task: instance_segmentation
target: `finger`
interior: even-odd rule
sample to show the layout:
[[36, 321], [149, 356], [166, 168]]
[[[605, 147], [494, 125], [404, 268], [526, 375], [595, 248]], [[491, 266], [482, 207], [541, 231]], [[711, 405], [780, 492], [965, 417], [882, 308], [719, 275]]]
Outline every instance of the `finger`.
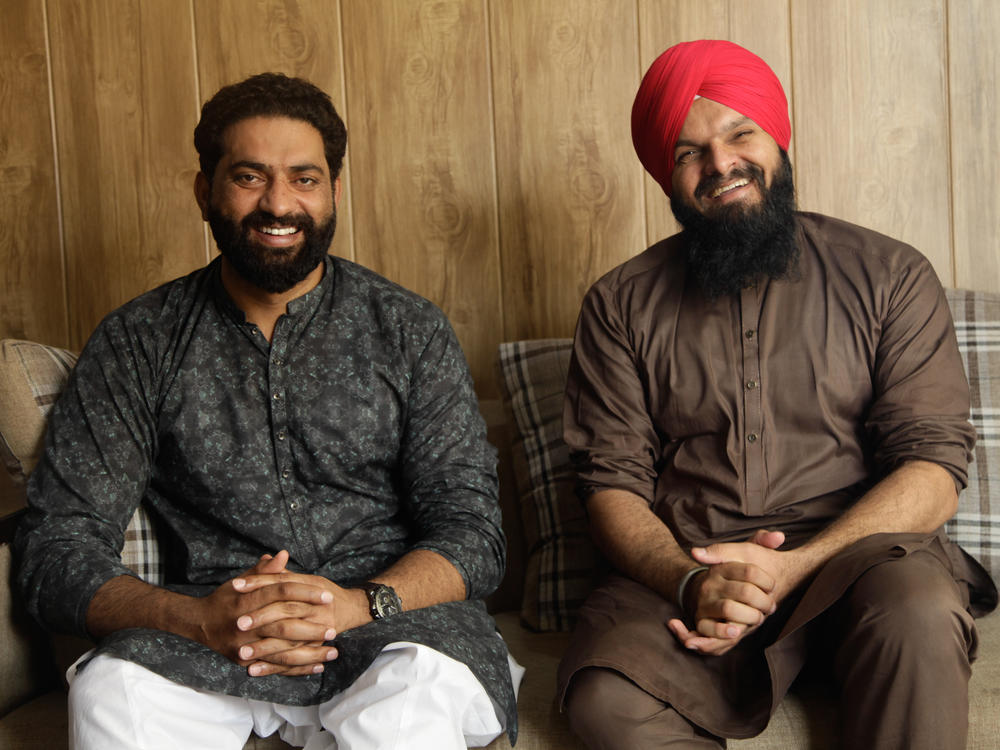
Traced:
[[325, 646], [314, 647], [310, 646], [303, 646], [269, 655], [266, 659], [259, 659], [254, 662], [247, 669], [252, 676], [261, 676], [276, 673], [279, 669], [292, 668], [309, 668], [313, 674], [323, 671], [322, 669], [316, 670], [315, 666], [319, 665], [321, 668], [324, 663], [334, 660], [340, 655], [336, 648]]
[[[768, 595], [774, 589], [776, 582], [773, 576], [761, 567], [752, 563], [738, 561], [718, 564], [711, 569], [709, 578], [721, 579], [736, 586], [749, 585]], [[739, 593], [735, 589], [730, 589], [730, 593]], [[747, 589], [744, 593], [749, 596], [751, 592]]]
[[279, 584], [291, 584], [308, 585], [321, 590], [328, 590], [319, 584], [324, 580], [314, 576], [310, 576], [283, 571], [268, 572], [266, 573], [250, 571], [233, 580], [234, 588], [244, 593]]
[[668, 622], [668, 627], [681, 644], [689, 650], [708, 655], [718, 655], [724, 653], [734, 646], [738, 641], [734, 639], [723, 639], [700, 636], [696, 633], [688, 630], [685, 624], [680, 619], [673, 619]]
[[712, 545], [709, 547], [693, 547], [691, 550], [691, 556], [698, 562], [704, 565], [715, 565], [727, 561], [727, 558], [723, 556], [721, 548], [727, 545]]
[[273, 601], [296, 601], [319, 605], [332, 603], [334, 599], [332, 591], [301, 578], [290, 578], [287, 573], [277, 575], [252, 575], [233, 579], [231, 583], [234, 589], [245, 595], [256, 594], [246, 600], [248, 608], [262, 606]]
[[[324, 602], [315, 603], [297, 598], [288, 598], [282, 597], [275, 600], [253, 600], [248, 609], [237, 618], [236, 624], [238, 629], [245, 632], [268, 626], [283, 620], [310, 620], [314, 623], [325, 623], [326, 627], [333, 627], [331, 606], [329, 613], [323, 609]], [[300, 637], [296, 634], [289, 633], [288, 637]]]
[[750, 538], [750, 542], [769, 549], [777, 549], [785, 542], [785, 536], [783, 532], [777, 531], [771, 531], [764, 529], [760, 529]]
[[258, 574], [278, 574], [284, 571], [289, 558], [289, 553], [285, 550], [281, 550], [274, 556], [267, 554], [263, 555], [258, 565], [254, 567], [254, 572]]
[[240, 647], [238, 652], [239, 662], [246, 666], [256, 661], [270, 661], [278, 663], [274, 655], [305, 647], [319, 649], [316, 653], [325, 653], [331, 646], [325, 645], [323, 641], [305, 641], [268, 637], [244, 644]]
[[311, 619], [304, 617], [287, 617], [256, 626], [251, 622], [246, 622], [241, 618], [236, 625], [242, 629], [244, 625], [249, 625], [248, 629], [261, 638], [275, 638], [298, 641], [314, 641], [325, 642], [332, 641], [337, 635], [337, 629], [328, 621], [315, 616]]
[[703, 618], [697, 622], [697, 634], [705, 637], [726, 640], [738, 639], [745, 633], [748, 628], [748, 624], [719, 620], [708, 618]]
[[325, 670], [325, 666], [321, 663], [292, 667], [264, 662], [256, 662], [248, 667], [248, 673], [253, 677], [262, 677], [274, 674], [285, 676], [297, 676], [319, 674]]

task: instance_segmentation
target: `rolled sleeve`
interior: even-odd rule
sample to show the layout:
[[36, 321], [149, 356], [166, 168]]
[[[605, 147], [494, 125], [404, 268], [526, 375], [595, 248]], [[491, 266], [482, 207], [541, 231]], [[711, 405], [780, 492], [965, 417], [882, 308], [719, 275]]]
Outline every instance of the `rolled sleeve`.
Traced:
[[464, 356], [452, 329], [442, 315], [439, 324], [421, 353], [410, 388], [402, 447], [401, 469], [405, 484], [404, 493], [414, 529], [414, 548], [434, 551], [449, 560], [463, 577], [467, 598], [481, 598], [492, 592], [500, 582], [505, 569], [505, 538], [502, 531], [498, 497], [495, 451], [487, 441], [485, 424], [481, 416]]
[[656, 479], [655, 458], [659, 452], [659, 441], [647, 408], [646, 392], [637, 370], [634, 349], [612, 290], [598, 282], [586, 295], [578, 323], [568, 375], [564, 408], [564, 435], [578, 478], [577, 491], [583, 499], [601, 489], [621, 489], [631, 491], [652, 504]]
[[92, 597], [105, 582], [119, 575], [135, 575], [120, 561], [125, 529], [148, 485], [155, 431], [140, 382], [145, 365], [127, 352], [136, 350], [124, 345], [122, 327], [106, 321], [87, 344], [65, 389], [49, 416], [45, 452], [28, 483], [28, 509], [20, 524], [14, 545], [19, 559], [18, 583], [34, 616], [49, 629], [87, 637], [86, 616]]
[[875, 396], [865, 424], [875, 446], [874, 457], [881, 471], [887, 473], [907, 461], [920, 460], [936, 463], [951, 473], [959, 490], [967, 485], [967, 470], [976, 434], [969, 421], [969, 388], [944, 292], [928, 262], [923, 261], [900, 272], [888, 298], [888, 310], [877, 349], [874, 374]]

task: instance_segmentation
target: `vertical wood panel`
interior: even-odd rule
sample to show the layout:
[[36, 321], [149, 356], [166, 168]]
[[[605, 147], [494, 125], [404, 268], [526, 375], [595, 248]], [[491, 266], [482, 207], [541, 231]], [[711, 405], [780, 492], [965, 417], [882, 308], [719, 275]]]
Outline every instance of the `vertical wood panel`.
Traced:
[[102, 316], [131, 297], [205, 263], [204, 242], [190, 190], [196, 170], [190, 136], [194, 113], [191, 30], [189, 16], [174, 0], [108, 0], [78, 4], [56, 2], [49, 5], [53, 58], [53, 78], [64, 215], [72, 343], [79, 347]]
[[994, 0], [949, 0], [949, 37], [952, 171], [951, 178], [954, 230], [954, 254], [957, 286], [1000, 292], [1000, 146], [1000, 104], [1000, 48], [996, 42], [1000, 29], [1000, 5]]
[[69, 346], [53, 150], [50, 121], [48, 73], [42, 0], [9, 0], [5, 8], [6, 23], [0, 24], [0, 269], [0, 337], [27, 338], [61, 346]]
[[[669, 47], [680, 42], [702, 39], [724, 39], [741, 45], [764, 59], [776, 74], [783, 85], [791, 108], [792, 90], [792, 71], [788, 0], [765, 0], [749, 3], [744, 0], [703, 0], [694, 3], [687, 0], [640, 0], [640, 46], [641, 72], [633, 87], [633, 95], [637, 90], [642, 76], [656, 58]], [[679, 227], [671, 212], [668, 199], [658, 184], [644, 171], [644, 182], [647, 210], [647, 235], [649, 244], [677, 232]], [[793, 121], [793, 139], [797, 133]]]
[[349, 0], [343, 3], [348, 98], [350, 123], [355, 135], [352, 148], [355, 231], [358, 261], [440, 305], [456, 329], [481, 395], [494, 392], [493, 362], [500, 333], [495, 181], [493, 172], [485, 14], [481, 0], [442, 0], [401, 3], [372, 3], [367, 0]]
[[638, 69], [635, 6], [631, 3], [596, 0], [554, 0], [527, 4], [514, 0], [491, 1], [493, 65], [505, 312], [505, 337], [511, 339], [572, 335], [583, 295], [594, 279], [645, 248], [642, 210], [641, 171], [630, 143], [630, 111]]
[[793, 54], [795, 62], [795, 113], [800, 205], [867, 226], [912, 244], [929, 257], [944, 285], [952, 284], [951, 231], [948, 195], [949, 163], [946, 81], [947, 73], [943, 0], [843, 0], [835, 4], [793, 0]]
[[[347, 122], [343, 84], [343, 62], [340, 20], [337, 3], [326, 0], [195, 0], [195, 16], [200, 102], [204, 102], [223, 86], [262, 72], [278, 72], [307, 79], [329, 94], [339, 115]], [[334, 254], [353, 260], [350, 176], [349, 166], [353, 133], [349, 129], [348, 153], [340, 176], [346, 189], [338, 213], [338, 225], [331, 249]]]

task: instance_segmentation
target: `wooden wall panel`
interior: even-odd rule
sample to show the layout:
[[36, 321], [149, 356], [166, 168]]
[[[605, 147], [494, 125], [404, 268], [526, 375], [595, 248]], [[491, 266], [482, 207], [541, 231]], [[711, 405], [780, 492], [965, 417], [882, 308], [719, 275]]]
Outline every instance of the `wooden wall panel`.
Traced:
[[[701, 39], [723, 39], [742, 45], [764, 59], [782, 82], [791, 108], [792, 88], [792, 68], [788, 0], [762, 0], [750, 4], [742, 0], [705, 0], [695, 3], [684, 0], [639, 0], [641, 72], [633, 87], [633, 98], [643, 75], [656, 58], [665, 50], [676, 43]], [[644, 185], [647, 210], [647, 239], [649, 244], [677, 232], [679, 227], [670, 210], [669, 200], [657, 183], [644, 171]], [[793, 121], [793, 140], [796, 131]]]
[[[199, 106], [223, 86], [262, 72], [278, 72], [307, 79], [329, 94], [340, 116], [347, 122], [343, 82], [343, 57], [341, 43], [341, 27], [338, 4], [327, 0], [194, 0], [199, 92]], [[335, 254], [353, 260], [351, 191], [347, 188], [339, 208], [337, 231], [330, 250]], [[340, 177], [346, 189], [350, 183], [351, 135], [349, 131], [348, 154]], [[197, 118], [191, 122], [189, 131], [193, 131]], [[212, 242], [212, 253], [217, 252]]]
[[329, 92], [348, 124], [351, 142], [335, 252], [363, 263], [438, 302], [455, 323], [483, 395], [495, 395], [492, 358], [500, 339], [570, 335], [583, 292], [598, 275], [675, 229], [666, 199], [642, 170], [631, 146], [628, 115], [642, 73], [658, 53], [678, 40], [706, 37], [727, 38], [752, 48], [775, 68], [793, 102], [793, 156], [802, 207], [828, 212], [908, 240], [930, 256], [944, 283], [1000, 291], [1000, 184], [996, 114], [1000, 6], [991, 0], [831, 0], [823, 4], [804, 0], [640, 0], [608, 3], [601, 0], [457, 0], [394, 2], [348, 0], [7, 0], [0, 35], [0, 312], [0, 333], [79, 347], [102, 315], [128, 298], [206, 262], [210, 249], [190, 191], [197, 161], [190, 139], [200, 103], [223, 84], [267, 68], [305, 76]]
[[205, 264], [203, 233], [190, 219], [195, 162], [190, 136], [196, 98], [193, 90], [191, 17], [173, 0], [104, 0], [85, 3], [50, 3], [53, 79], [65, 231], [71, 342], [80, 347], [101, 317], [113, 308], [157, 284]]
[[354, 137], [352, 151], [356, 254], [359, 262], [441, 305], [457, 331], [481, 394], [493, 391], [493, 362], [500, 333], [496, 200], [491, 134], [486, 19], [481, 0], [439, 0], [403, 3], [372, 3], [367, 0], [347, 0], [343, 4], [349, 121]]
[[638, 69], [635, 5], [599, 0], [556, 0], [527, 4], [514, 0], [495, 0], [491, 1], [493, 84], [496, 113], [496, 139], [506, 339], [572, 336], [583, 295], [594, 279], [645, 248], [640, 169], [631, 145], [630, 111]]
[[49, 101], [48, 66], [46, 56], [44, 9], [42, 0], [8, 0], [4, 14], [8, 21], [0, 25], [0, 213], [0, 337], [27, 338], [61, 346], [69, 345], [62, 256]]
[[1000, 292], [1000, 118], [1000, 48], [996, 42], [1000, 30], [1000, 5], [994, 0], [949, 0], [949, 41], [952, 173], [950, 178], [954, 229], [953, 246], [957, 286]]
[[950, 242], [947, 56], [943, 0], [842, 0], [836, 4], [793, 0], [792, 31], [795, 78], [794, 105], [800, 205], [863, 225], [911, 243], [929, 257], [945, 285], [953, 283]]

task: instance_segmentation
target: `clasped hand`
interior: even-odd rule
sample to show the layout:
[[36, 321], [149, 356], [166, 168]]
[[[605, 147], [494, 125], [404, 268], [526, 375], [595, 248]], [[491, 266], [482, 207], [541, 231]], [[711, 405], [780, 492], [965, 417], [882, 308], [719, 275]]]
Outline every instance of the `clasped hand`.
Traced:
[[759, 627], [798, 582], [789, 552], [777, 551], [784, 540], [784, 533], [760, 530], [748, 542], [715, 544], [691, 550], [691, 555], [698, 563], [708, 566], [708, 570], [698, 575], [689, 585], [690, 595], [685, 597], [694, 604], [693, 610], [694, 628], [690, 630], [682, 619], [669, 620], [668, 627], [684, 646], [694, 651], [708, 655], [720, 655], [731, 649], [746, 635]]
[[359, 599], [365, 596], [362, 592], [344, 589], [323, 577], [287, 572], [288, 552], [283, 550], [274, 556], [264, 555], [258, 564], [238, 577], [219, 586], [213, 593], [201, 600], [201, 642], [248, 669], [252, 676], [279, 674], [290, 676], [322, 673], [325, 663], [337, 657], [337, 648], [323, 644], [336, 637], [337, 633], [366, 622], [366, 613]]

